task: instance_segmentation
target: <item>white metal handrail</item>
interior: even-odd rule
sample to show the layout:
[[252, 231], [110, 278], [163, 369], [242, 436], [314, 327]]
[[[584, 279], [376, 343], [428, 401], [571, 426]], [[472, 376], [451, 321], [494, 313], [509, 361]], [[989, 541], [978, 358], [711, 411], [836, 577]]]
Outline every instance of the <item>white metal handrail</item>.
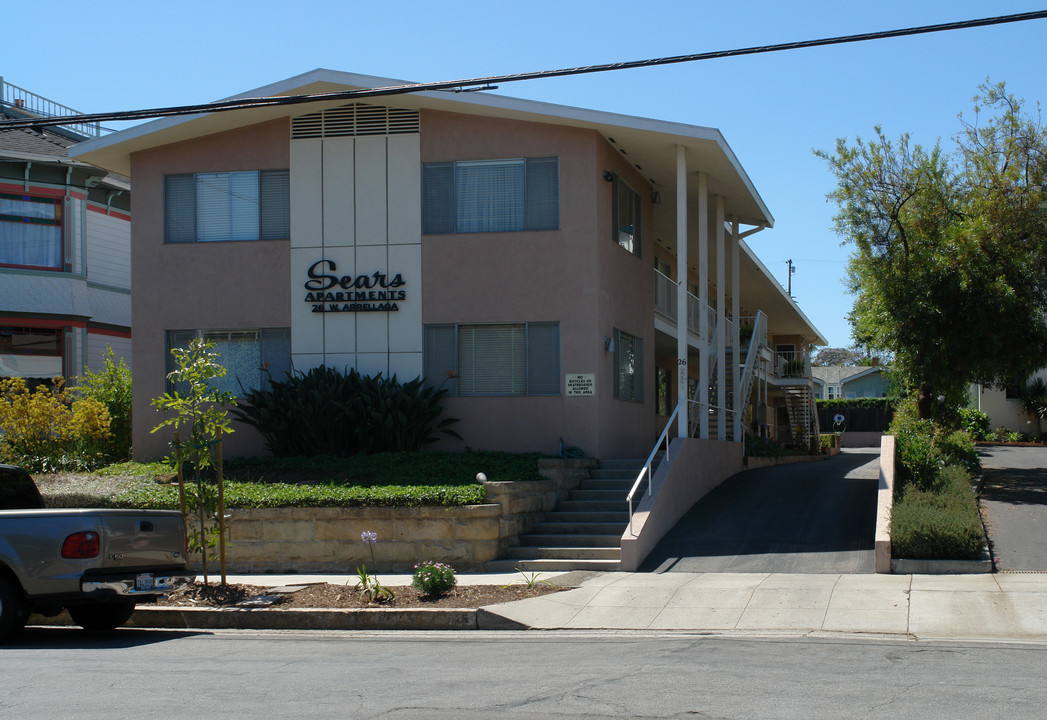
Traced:
[[647, 460], [638, 475], [626, 498], [629, 508], [629, 532], [633, 535], [633, 516], [634, 512], [633, 501], [644, 479], [647, 478], [647, 491], [648, 497], [653, 496], [653, 463], [663, 443], [665, 443], [665, 452], [667, 457], [670, 432], [685, 400], [680, 400], [672, 413], [666, 425]]

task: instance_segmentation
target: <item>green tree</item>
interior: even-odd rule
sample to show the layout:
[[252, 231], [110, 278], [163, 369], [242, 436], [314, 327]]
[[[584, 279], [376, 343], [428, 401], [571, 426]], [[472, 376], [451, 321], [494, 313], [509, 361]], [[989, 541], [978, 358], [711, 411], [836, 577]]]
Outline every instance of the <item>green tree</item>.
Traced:
[[184, 488], [183, 513], [195, 516], [196, 527], [190, 526], [187, 516], [189, 552], [200, 554], [206, 584], [209, 558], [214, 558], [213, 549], [220, 544], [221, 509], [218, 499], [218, 488], [204, 479], [203, 470], [214, 465], [216, 445], [223, 434], [232, 433], [226, 405], [237, 405], [233, 393], [216, 389], [214, 381], [228, 372], [220, 363], [220, 355], [214, 351], [213, 341], [196, 338], [185, 348], [173, 348], [171, 352], [178, 367], [167, 375], [174, 389], [151, 401], [157, 410], [171, 413], [150, 432], [169, 426], [178, 431], [188, 428], [188, 439], [179, 436], [176, 448], [181, 474], [185, 456], [190, 457], [194, 483]]
[[862, 357], [856, 352], [846, 348], [840, 348], [826, 347], [818, 350], [812, 360], [812, 365], [821, 367], [830, 366], [854, 366], [858, 364]]
[[1038, 119], [1023, 113], [1022, 102], [1006, 92], [1004, 85], [984, 85], [976, 97], [973, 122], [963, 121], [953, 156], [943, 152], [939, 142], [929, 149], [911, 143], [908, 134], [893, 143], [877, 125], [872, 142], [837, 140], [835, 152], [816, 151], [837, 177], [838, 186], [828, 197], [836, 203], [835, 230], [854, 250], [848, 265], [847, 282], [856, 299], [849, 317], [855, 337], [873, 349], [891, 352], [895, 367], [908, 388], [920, 388], [924, 417], [935, 398], [944, 398], [948, 405], [961, 405], [970, 382], [993, 383], [1004, 377], [1024, 377], [1047, 363], [1047, 283], [1047, 216], [1043, 185], [1047, 175], [1047, 136]]
[[104, 358], [103, 368], [97, 372], [86, 369], [79, 379], [76, 390], [81, 396], [94, 399], [106, 406], [110, 416], [110, 431], [112, 435], [110, 452], [115, 459], [124, 460], [130, 457], [132, 434], [132, 374], [122, 358], [116, 363], [114, 351], [108, 346]]

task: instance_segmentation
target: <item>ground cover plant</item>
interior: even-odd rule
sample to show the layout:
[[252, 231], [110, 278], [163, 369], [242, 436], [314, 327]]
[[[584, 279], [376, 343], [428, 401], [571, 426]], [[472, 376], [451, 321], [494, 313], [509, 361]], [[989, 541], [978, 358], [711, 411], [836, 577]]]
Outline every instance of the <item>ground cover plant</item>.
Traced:
[[[319, 457], [287, 458], [264, 457], [231, 459], [225, 462], [225, 505], [234, 508], [310, 507], [380, 507], [459, 506], [486, 502], [486, 489], [475, 477], [482, 471], [490, 481], [540, 481], [538, 470], [539, 453], [516, 454], [480, 451], [460, 453], [425, 451], [414, 453], [385, 453], [347, 458]], [[127, 462], [104, 467], [93, 473], [57, 473], [36, 477], [47, 504], [56, 507], [178, 508], [178, 491], [173, 482], [175, 467], [164, 462], [141, 463]]]
[[892, 556], [917, 559], [979, 559], [985, 540], [974, 483], [981, 470], [973, 440], [967, 432], [943, 426], [940, 422], [920, 418], [914, 397], [900, 403], [889, 432], [896, 437], [896, 460], [898, 472], [891, 515]]

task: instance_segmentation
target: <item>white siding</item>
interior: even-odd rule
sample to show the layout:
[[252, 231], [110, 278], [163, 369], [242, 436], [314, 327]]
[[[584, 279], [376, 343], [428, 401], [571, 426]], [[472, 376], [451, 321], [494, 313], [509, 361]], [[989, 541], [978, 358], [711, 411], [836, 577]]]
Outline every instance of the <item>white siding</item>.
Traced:
[[130, 222], [121, 218], [92, 211], [87, 214], [87, 230], [88, 234], [87, 257], [88, 278], [90, 282], [130, 289]]
[[103, 368], [106, 349], [112, 347], [114, 354], [114, 361], [118, 363], [122, 357], [127, 367], [131, 366], [131, 339], [104, 334], [94, 333], [89, 331], [87, 345], [87, 360], [88, 368], [94, 372], [98, 372]]

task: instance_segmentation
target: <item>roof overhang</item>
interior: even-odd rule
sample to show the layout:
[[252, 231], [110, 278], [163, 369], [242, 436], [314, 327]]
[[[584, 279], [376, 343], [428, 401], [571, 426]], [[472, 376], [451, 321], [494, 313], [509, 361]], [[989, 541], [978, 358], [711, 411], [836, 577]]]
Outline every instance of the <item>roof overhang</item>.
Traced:
[[[428, 109], [593, 129], [612, 141], [651, 182], [653, 187], [666, 193], [676, 185], [676, 147], [686, 147], [688, 171], [707, 173], [710, 193], [725, 196], [730, 214], [744, 224], [773, 227], [773, 218], [729, 146], [717, 129], [585, 109], [478, 92], [426, 91], [360, 99], [366, 103], [418, 109]], [[69, 153], [79, 159], [124, 175], [130, 175], [130, 157], [135, 152], [271, 120], [285, 118], [348, 104], [351, 100], [340, 99], [271, 107], [264, 107], [163, 118], [78, 144]], [[230, 99], [298, 95], [406, 85], [406, 81], [319, 69], [243, 93]], [[690, 192], [697, 193], [697, 183], [689, 182]]]

